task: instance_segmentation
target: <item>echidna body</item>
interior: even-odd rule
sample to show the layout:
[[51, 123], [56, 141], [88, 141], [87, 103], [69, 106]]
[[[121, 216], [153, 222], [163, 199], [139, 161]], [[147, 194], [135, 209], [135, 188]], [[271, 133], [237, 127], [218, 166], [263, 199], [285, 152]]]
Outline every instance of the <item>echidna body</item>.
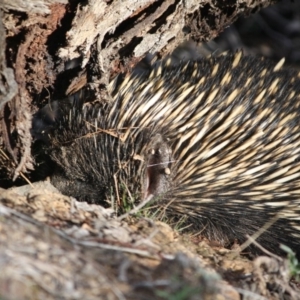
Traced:
[[239, 52], [234, 55], [228, 55], [195, 61], [172, 67], [168, 61], [158, 64], [151, 73], [140, 76], [128, 76], [118, 87], [116, 81], [112, 83], [113, 103], [88, 105], [81, 110], [74, 109], [61, 121], [51, 137], [53, 148], [51, 156], [61, 170], [51, 179], [63, 192], [81, 199], [103, 204], [115, 201], [116, 205], [122, 205], [124, 200], [132, 199], [137, 202], [152, 199], [152, 203], [160, 212], [160, 216], [173, 222], [181, 220], [184, 225], [199, 232], [211, 240], [216, 240], [225, 245], [235, 240], [242, 241], [259, 230], [277, 214], [278, 220], [259, 237], [257, 242], [271, 251], [278, 252], [280, 242], [300, 253], [300, 80], [298, 72], [281, 68], [280, 63], [276, 65], [263, 59], [244, 56]]

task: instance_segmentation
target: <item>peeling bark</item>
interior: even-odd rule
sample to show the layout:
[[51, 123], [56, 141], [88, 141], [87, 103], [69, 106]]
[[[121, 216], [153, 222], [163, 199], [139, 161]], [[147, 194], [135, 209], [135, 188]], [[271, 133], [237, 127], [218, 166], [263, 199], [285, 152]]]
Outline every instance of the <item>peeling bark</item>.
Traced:
[[17, 84], [14, 77], [13, 69], [11, 68], [7, 68], [5, 54], [5, 32], [2, 21], [2, 15], [0, 10], [0, 45], [4, 45], [0, 48], [0, 72], [1, 76], [0, 85], [0, 111], [4, 111], [3, 110], [4, 105], [10, 101], [17, 94], [18, 88]]
[[17, 0], [12, 1], [10, 0], [2, 0], [2, 3], [0, 3], [0, 9], [2, 9], [7, 12], [10, 10], [13, 10], [27, 13], [32, 14], [49, 14], [51, 13], [50, 6], [57, 3], [66, 4], [69, 2], [66, 0], [29, 0], [31, 1]]

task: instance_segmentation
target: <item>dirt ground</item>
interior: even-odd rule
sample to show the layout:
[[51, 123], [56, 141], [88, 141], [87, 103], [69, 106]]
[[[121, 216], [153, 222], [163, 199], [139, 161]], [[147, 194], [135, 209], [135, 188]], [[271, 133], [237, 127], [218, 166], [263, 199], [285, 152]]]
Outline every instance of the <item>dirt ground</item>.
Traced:
[[238, 248], [230, 250], [213, 245], [189, 235], [183, 235], [173, 230], [166, 224], [143, 218], [131, 218], [122, 220], [114, 215], [111, 210], [82, 202], [62, 195], [47, 181], [8, 190], [1, 190], [0, 203], [0, 232], [0, 262], [1, 266], [0, 283], [1, 296], [5, 299], [240, 299], [240, 294], [245, 299], [299, 299], [299, 283], [289, 281], [288, 265], [285, 260], [264, 256], [251, 260], [239, 254]]
[[166, 224], [148, 219], [131, 217], [123, 220], [108, 209], [78, 201], [69, 197], [61, 195], [49, 182], [45, 181], [31, 185], [0, 191], [0, 207], [0, 292], [2, 299], [242, 299], [280, 299], [300, 299], [300, 284], [290, 280], [287, 262], [279, 258], [264, 256], [251, 260], [238, 252], [238, 246], [234, 249], [224, 249], [186, 234], [181, 234], [173, 230]]

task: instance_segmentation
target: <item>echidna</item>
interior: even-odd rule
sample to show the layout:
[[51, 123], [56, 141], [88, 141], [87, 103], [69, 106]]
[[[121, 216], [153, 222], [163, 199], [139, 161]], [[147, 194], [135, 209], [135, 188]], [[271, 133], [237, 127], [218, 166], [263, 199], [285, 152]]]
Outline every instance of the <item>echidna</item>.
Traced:
[[300, 77], [299, 72], [281, 68], [282, 62], [275, 64], [267, 60], [245, 56], [240, 52], [235, 54], [196, 60], [172, 66], [169, 61], [160, 63], [150, 72], [140, 76], [134, 75], [126, 77], [120, 85], [115, 81], [111, 85], [112, 103], [87, 105], [82, 109], [71, 109], [57, 126], [50, 138], [52, 145], [51, 157], [59, 167], [51, 181], [65, 193], [79, 199], [102, 204], [114, 202], [119, 208], [125, 200], [142, 201], [151, 200], [162, 217], [174, 221], [179, 221], [211, 240], [216, 240], [225, 246], [234, 240], [245, 241], [247, 235], [253, 235], [277, 214], [278, 220], [259, 237], [257, 243], [274, 252], [279, 252], [279, 242], [288, 245], [300, 255]]

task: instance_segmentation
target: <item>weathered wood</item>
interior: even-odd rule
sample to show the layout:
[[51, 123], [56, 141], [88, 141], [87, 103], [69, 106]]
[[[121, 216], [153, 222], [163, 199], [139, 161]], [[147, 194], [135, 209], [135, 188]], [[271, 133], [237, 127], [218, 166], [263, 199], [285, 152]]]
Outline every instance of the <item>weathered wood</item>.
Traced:
[[[66, 61], [82, 56], [81, 66], [85, 67], [93, 53], [100, 68], [105, 73], [109, 73], [116, 67], [124, 67], [124, 58], [140, 58], [149, 53], [159, 53], [163, 55], [172, 51], [185, 40], [191, 37], [197, 41], [206, 41], [215, 37], [241, 15], [248, 15], [253, 11], [269, 5], [275, 1], [251, 1], [247, 0], [239, 1], [201, 1], [196, 0], [184, 1], [159, 1], [149, 0], [141, 1], [137, 0], [113, 1], [109, 4], [105, 1], [90, 0], [88, 5], [79, 5], [71, 27], [67, 34], [67, 45], [59, 50], [59, 57]], [[91, 47], [96, 44], [96, 54]]]
[[69, 2], [66, 0], [29, 0], [31, 1], [23, 0], [2, 0], [0, 3], [0, 9], [1, 9], [7, 12], [10, 10], [13, 10], [30, 14], [47, 14], [51, 13], [49, 6], [59, 3], [62, 4], [66, 4]]
[[5, 104], [11, 100], [13, 99], [13, 98], [16, 94], [18, 89], [17, 84], [14, 78], [13, 68], [8, 68], [6, 64], [5, 51], [5, 36], [6, 36], [2, 20], [2, 14], [0, 10], [0, 45], [2, 45], [2, 47], [0, 47], [0, 72], [1, 76], [0, 85], [0, 111], [2, 111]]

